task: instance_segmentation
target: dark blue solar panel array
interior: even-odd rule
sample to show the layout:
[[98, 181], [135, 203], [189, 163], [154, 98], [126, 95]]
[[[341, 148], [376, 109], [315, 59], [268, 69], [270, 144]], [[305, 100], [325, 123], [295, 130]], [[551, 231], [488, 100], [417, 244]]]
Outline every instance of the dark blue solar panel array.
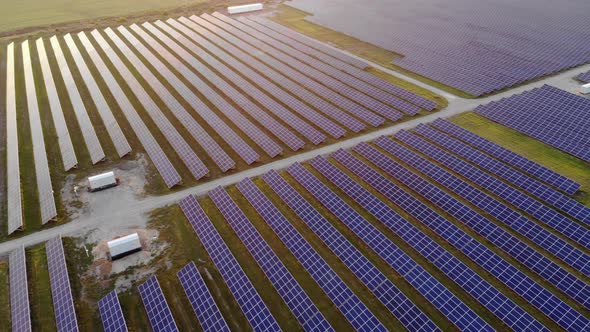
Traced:
[[[582, 315], [516, 268], [449, 221], [362, 162], [347, 152], [341, 150], [332, 155], [343, 165], [423, 224], [427, 226], [509, 287], [556, 322], [565, 329], [571, 331], [578, 331], [590, 328], [590, 321]], [[459, 274], [462, 280], [469, 279], [469, 275], [480, 280], [478, 287], [489, 287], [488, 296], [494, 293], [502, 301], [501, 305], [486, 303], [482, 303], [510, 326], [517, 330], [529, 329], [534, 331], [545, 328], [531, 316], [471, 270], [455, 257], [447, 253], [443, 254], [445, 269], [457, 262], [451, 274]], [[395, 214], [392, 210], [333, 165], [321, 157], [317, 157], [312, 162], [318, 170], [368, 209], [382, 205], [376, 213], [384, 213], [388, 210]], [[480, 299], [485, 289], [471, 294]]]
[[184, 214], [231, 291], [253, 329], [257, 331], [280, 331], [280, 327], [235, 258], [211, 222], [194, 197], [188, 196], [179, 203]]
[[[332, 301], [357, 331], [382, 331], [386, 329], [352, 291], [328, 265], [270, 201], [267, 197], [248, 180], [241, 183], [242, 193], [247, 193], [247, 197], [254, 205], [257, 211], [311, 275]], [[318, 328], [328, 323], [319, 323]]]
[[552, 188], [536, 180], [477, 150], [460, 141], [453, 138], [424, 124], [420, 124], [415, 129], [416, 132], [450, 151], [495, 175], [511, 183], [550, 205], [551, 205], [572, 217], [584, 222], [590, 224], [590, 208], [586, 207], [582, 204]]
[[514, 129], [579, 158], [585, 161], [590, 161], [590, 119], [587, 115], [590, 110], [590, 100], [580, 96], [566, 92], [550, 86], [545, 86], [484, 105], [478, 106], [475, 111], [479, 114], [491, 120]]
[[465, 142], [514, 167], [569, 194], [573, 194], [577, 192], [581, 185], [570, 179], [535, 162], [509, 150], [497, 144], [458, 126], [449, 121], [440, 118], [432, 123], [434, 127]]
[[396, 138], [428, 156], [464, 177], [508, 202], [528, 213], [532, 216], [587, 248], [590, 247], [590, 232], [581, 226], [554, 210], [548, 207], [472, 165], [452, 155], [419, 137], [409, 132], [402, 130], [394, 135]]
[[152, 328], [153, 332], [169, 332], [178, 331], [177, 327], [172, 314], [156, 276], [151, 276], [145, 283], [141, 284], [138, 288]]
[[[354, 89], [355, 85], [351, 86], [345, 84], [319, 71], [291, 56], [290, 50], [286, 50], [286, 53], [280, 51], [261, 41], [272, 43], [274, 41], [239, 22], [221, 15], [215, 17], [205, 14], [200, 17], [214, 24], [237, 36], [288, 65], [328, 87], [340, 94], [393, 121], [401, 119], [402, 113]], [[243, 31], [249, 31], [254, 33], [250, 36]], [[319, 63], [319, 60], [311, 60], [314, 61]]]
[[590, 71], [583, 73], [577, 76], [576, 78], [581, 81], [585, 83], [590, 83]]
[[347, 266], [365, 285], [400, 321], [409, 331], [439, 331], [438, 327], [418, 308], [376, 267], [357, 249], [307, 201], [276, 172], [272, 171], [262, 176], [265, 181], [310, 228]]
[[[333, 331], [333, 329], [299, 284], [260, 234], [232, 199], [223, 188], [219, 187], [207, 193], [245, 246], [252, 255], [299, 322], [306, 331]], [[238, 184], [237, 187], [255, 209], [264, 217], [268, 212], [268, 203], [263, 195], [250, 180], [246, 179]]]
[[98, 303], [99, 310], [103, 326], [104, 332], [126, 332], [128, 331], [116, 290], [113, 290], [101, 299]]
[[[425, 180], [420, 176], [412, 172], [365, 143], [361, 143], [353, 149], [386, 172], [445, 211], [486, 238], [495, 245], [500, 248], [547, 280], [586, 307], [590, 307], [590, 286], [524, 243], [450, 195]], [[461, 182], [461, 180], [448, 173], [432, 164], [429, 165], [427, 160], [421, 159], [409, 150], [387, 138], [383, 137], [375, 142], [385, 150], [390, 152], [403, 161], [421, 171], [425, 168], [436, 174], [436, 179], [443, 179], [449, 182]], [[590, 260], [584, 256], [585, 263], [590, 265]], [[482, 199], [474, 195], [473, 198], [477, 200]]]
[[198, 319], [203, 331], [210, 332], [229, 332], [230, 330], [221, 313], [198, 270], [194, 262], [191, 262], [177, 273], [178, 278], [182, 286], [194, 312]]
[[287, 171], [317, 199], [333, 213], [344, 223], [372, 249], [378, 254], [393, 268], [397, 271], [452, 322], [462, 330], [473, 331], [492, 330], [490, 326], [438, 281], [403, 251], [328, 188], [324, 185], [308, 171], [299, 164], [293, 164]]
[[308, 20], [399, 54], [393, 61], [394, 65], [475, 95], [482, 95], [590, 62], [590, 52], [587, 14], [590, 10], [589, 1], [581, 0], [566, 1], [558, 8], [550, 7], [555, 3], [549, 0], [493, 1], [476, 2], [460, 0], [429, 0], [417, 2], [409, 2], [402, 0], [376, 0], [365, 2], [360, 7], [356, 1], [324, 0], [294, 0], [287, 3], [306, 12]]

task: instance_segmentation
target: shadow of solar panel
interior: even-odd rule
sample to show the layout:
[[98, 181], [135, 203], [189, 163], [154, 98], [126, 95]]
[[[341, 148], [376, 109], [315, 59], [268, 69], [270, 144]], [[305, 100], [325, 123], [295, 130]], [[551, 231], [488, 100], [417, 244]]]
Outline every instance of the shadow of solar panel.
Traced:
[[119, 300], [115, 289], [105, 296], [98, 302], [98, 306], [103, 326], [104, 332], [126, 332], [128, 331], [125, 320]]
[[31, 331], [31, 324], [27, 275], [25, 250], [23, 246], [14, 250], [9, 255], [9, 273], [10, 295], [10, 301], [11, 321], [12, 331], [24, 332]]
[[[245, 246], [257, 262], [274, 287], [296, 318], [305, 331], [334, 331], [318, 309], [276, 254], [228, 194], [220, 187], [219, 187], [207, 193]], [[261, 213], [265, 207], [261, 206], [261, 194], [250, 180], [246, 179], [238, 184], [237, 187], [250, 203]]]
[[169, 332], [178, 331], [178, 329], [162, 290], [156, 277], [152, 276], [144, 283], [138, 287], [142, 300], [152, 328], [154, 332]]
[[[271, 171], [262, 176], [264, 180], [272, 189], [310, 228], [330, 249], [357, 277], [390, 311], [409, 331], [439, 331], [438, 327], [417, 307], [376, 267], [334, 227], [309, 203], [275, 171]], [[264, 196], [257, 201], [268, 201]], [[265, 205], [272, 204], [269, 200]]]
[[60, 331], [78, 331], [77, 319], [76, 317], [67, 268], [61, 237], [58, 236], [50, 240], [45, 243], [47, 258], [47, 264], [49, 272], [53, 305], [57, 330]]
[[233, 255], [211, 222], [194, 197], [188, 196], [179, 203], [181, 209], [215, 265], [219, 271], [250, 324], [255, 331], [261, 330], [268, 331], [280, 331], [281, 329], [269, 310]]
[[201, 326], [204, 331], [217, 332], [229, 332], [230, 330], [211, 294], [209, 291], [194, 262], [191, 262], [177, 273], [178, 278], [181, 283]]

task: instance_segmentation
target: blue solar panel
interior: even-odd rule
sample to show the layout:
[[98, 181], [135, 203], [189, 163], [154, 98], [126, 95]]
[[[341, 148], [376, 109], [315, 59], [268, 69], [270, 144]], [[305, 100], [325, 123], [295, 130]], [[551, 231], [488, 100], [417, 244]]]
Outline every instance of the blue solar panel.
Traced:
[[[301, 236], [289, 222], [261, 191], [255, 187], [253, 183], [249, 180], [239, 183], [240, 190], [248, 199], [253, 205], [262, 218], [266, 221], [298, 259], [302, 258], [306, 254], [308, 259], [316, 260], [314, 269], [309, 266], [309, 261], [301, 260], [300, 261], [325, 292], [335, 305], [358, 331], [380, 331], [386, 329], [362, 302], [358, 298], [328, 266], [323, 264], [323, 260], [318, 259], [317, 254]], [[319, 330], [324, 330], [325, 327], [318, 326]], [[315, 328], [313, 325], [309, 328]]]
[[[333, 329], [306, 293], [260, 234], [223, 188], [219, 187], [207, 193], [235, 232], [262, 269], [274, 287], [290, 309], [301, 325], [305, 330], [324, 331], [333, 331]], [[265, 202], [261, 200], [261, 193], [250, 180], [246, 179], [237, 185], [238, 189], [258, 211]]]
[[[493, 223], [461, 202], [420, 177], [365, 143], [356, 146], [354, 150], [372, 162], [380, 168], [429, 200], [489, 240], [497, 246], [550, 282], [583, 305], [588, 307], [590, 303], [590, 287], [582, 281], [546, 257]], [[378, 145], [420, 171], [428, 169], [435, 173], [435, 179], [449, 183], [464, 183], [460, 179], [417, 156], [411, 151], [387, 138], [383, 137], [375, 141]], [[493, 204], [493, 199], [480, 192], [476, 194], [470, 193], [464, 198], [477, 205], [480, 201], [494, 209], [497, 204]], [[524, 228], [530, 229], [525, 224]], [[489, 213], [494, 215], [493, 210]], [[589, 259], [586, 264], [590, 264]]]
[[[303, 167], [297, 163], [288, 168], [289, 174], [293, 177], [344, 223], [372, 249], [378, 254], [393, 268], [399, 273], [411, 284], [442, 313], [461, 330], [468, 330], [479, 331], [492, 329], [488, 324], [436, 279], [432, 276], [376, 228], [372, 225]], [[398, 216], [392, 213], [391, 217]], [[452, 306], [447, 304], [452, 302]]]
[[257, 331], [280, 331], [280, 327], [270, 312], [268, 308], [217, 231], [212, 223], [193, 196], [188, 196], [179, 203], [180, 207], [226, 283], [249, 322], [253, 329]]
[[451, 137], [424, 124], [421, 124], [415, 128], [416, 132], [440, 145], [446, 149], [452, 152], [495, 175], [518, 187], [548, 204], [562, 211], [572, 217], [590, 224], [590, 208], [586, 207], [582, 204], [552, 188], [533, 179], [525, 175], [497, 160]]
[[581, 81], [585, 83], [590, 83], [590, 71], [583, 73], [577, 76], [576, 78]]
[[274, 191], [291, 208], [330, 249], [335, 255], [339, 257], [358, 278], [392, 313], [409, 331], [439, 331], [438, 327], [417, 307], [376, 267], [357, 249], [310, 204], [274, 170], [262, 176], [265, 181]]
[[152, 275], [145, 283], [141, 284], [138, 288], [152, 328], [153, 332], [169, 332], [178, 331], [177, 327], [169, 307], [156, 277]]
[[513, 167], [518, 169], [547, 183], [569, 194], [573, 194], [578, 191], [581, 185], [570, 179], [535, 162], [505, 148], [497, 144], [456, 125], [449, 121], [440, 118], [432, 123], [434, 127], [467, 143], [499, 159]]
[[[368, 166], [345, 151], [341, 150], [332, 155], [342, 164], [408, 213], [412, 215], [423, 224], [427, 226], [478, 264], [530, 303], [538, 308], [565, 329], [572, 330], [582, 330], [590, 327], [590, 321], [526, 275], [443, 217]], [[500, 301], [501, 305], [486, 303], [482, 303], [510, 326], [518, 330], [525, 328], [538, 330], [545, 328], [525, 311], [475, 273], [455, 257], [447, 253], [439, 256], [444, 259], [445, 268], [455, 264], [455, 269], [448, 273], [460, 276], [463, 282], [471, 273], [474, 279], [480, 279], [476, 295], [473, 290], [469, 293], [480, 299], [483, 292], [488, 291], [488, 296], [493, 297]], [[375, 209], [382, 202], [348, 177], [334, 166], [322, 158], [316, 158], [312, 162], [322, 168], [324, 174], [341, 187], [349, 186], [347, 192], [359, 201], [366, 200], [373, 200], [377, 203], [374, 207], [365, 203], [367, 207]], [[384, 205], [384, 210], [389, 209]], [[381, 208], [377, 213], [382, 213]]]
[[524, 211], [559, 232], [589, 249], [590, 246], [590, 232], [556, 211], [548, 207], [472, 165], [452, 155], [419, 137], [409, 132], [402, 130], [394, 135], [396, 138], [428, 156], [479, 186], [485, 189]]
[[230, 330], [221, 313], [198, 270], [194, 262], [191, 262], [177, 273], [178, 278], [188, 298], [192, 308], [199, 321], [203, 331], [210, 332], [229, 332]]
[[98, 303], [99, 310], [103, 326], [104, 332], [126, 332], [128, 331], [116, 290], [113, 290], [101, 299]]

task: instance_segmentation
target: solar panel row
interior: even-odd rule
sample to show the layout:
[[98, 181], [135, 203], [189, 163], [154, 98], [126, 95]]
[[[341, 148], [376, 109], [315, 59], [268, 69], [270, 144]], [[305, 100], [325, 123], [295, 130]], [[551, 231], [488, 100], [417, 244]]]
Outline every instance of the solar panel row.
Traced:
[[230, 330], [218, 307], [209, 291], [194, 262], [191, 262], [177, 273], [178, 278], [181, 283], [187, 297], [195, 314], [196, 315], [203, 330], [207, 332], [229, 332]]
[[563, 215], [528, 196], [490, 175], [437, 147], [433, 144], [426, 141], [418, 136], [403, 130], [393, 135], [399, 140], [438, 162], [477, 185], [527, 213], [538, 220], [585, 247], [590, 245], [589, 239], [590, 235], [588, 230], [572, 221]]
[[590, 224], [590, 209], [575, 200], [544, 184], [523, 174], [501, 162], [451, 137], [424, 124], [420, 124], [415, 129], [416, 132], [466, 160], [509, 182], [525, 191], [529, 194], [562, 211], [570, 216], [586, 223]]
[[170, 332], [179, 331], [175, 321], [156, 276], [152, 276], [144, 283], [138, 287], [140, 295], [149, 319], [153, 332]]
[[450, 291], [382, 233], [323, 184], [300, 164], [295, 164], [288, 168], [288, 173], [301, 185], [308, 191], [332, 213], [336, 216], [363, 241], [411, 284], [446, 317], [461, 330], [472, 331], [493, 330], [490, 326]]
[[226, 283], [249, 322], [252, 328], [256, 331], [280, 331], [281, 329], [269, 310], [233, 255], [210, 220], [200, 206], [194, 197], [190, 196], [182, 200], [179, 204], [184, 214]]
[[[308, 78], [304, 75], [279, 61], [255, 49], [255, 48], [212, 24], [196, 16], [191, 16], [192, 21], [183, 17], [178, 20], [184, 24], [208, 39], [234, 56], [252, 67], [301, 99], [315, 101], [315, 105], [325, 108], [325, 102], [300, 86], [305, 87], [330, 102], [374, 126], [379, 125], [385, 120], [365, 108], [338, 94], [315, 81]], [[353, 126], [352, 125], [348, 128], [359, 131], [357, 130], [363, 129], [357, 125]], [[246, 71], [242, 72], [247, 76], [253, 76]], [[331, 115], [332, 119], [338, 116]], [[256, 57], [263, 61], [256, 60]], [[301, 86], [296, 83], [297, 81]]]
[[[162, 112], [157, 106], [135, 77], [124, 64], [119, 57], [98, 31], [94, 30], [91, 34], [125, 81], [156, 125], [196, 179], [199, 179], [208, 174], [208, 171], [202, 162]], [[200, 132], [207, 138], [206, 143], [212, 142], [212, 146], [217, 146], [214, 140], [203, 130]], [[201, 145], [206, 148], [208, 144]], [[126, 51], [131, 51], [126, 47]], [[161, 91], [156, 88], [155, 91]]]
[[[214, 203], [256, 261], [305, 331], [334, 331], [318, 309], [276, 254], [224, 189], [219, 187], [207, 193]], [[263, 217], [267, 216], [267, 209], [264, 205], [262, 194], [248, 178], [238, 184], [237, 187], [250, 203]]]
[[61, 237], [58, 236], [46, 242], [45, 246], [47, 257], [47, 264], [49, 272], [53, 305], [57, 331], [62, 332], [78, 331], [77, 321], [67, 268]]
[[456, 125], [449, 121], [440, 118], [432, 123], [432, 126], [469, 144], [519, 170], [551, 185], [571, 195], [578, 191], [581, 185], [570, 179], [556, 172], [490, 141]]
[[12, 331], [19, 332], [26, 332], [32, 330], [31, 323], [27, 275], [25, 249], [21, 245], [21, 247], [10, 252], [9, 257], [9, 271], [10, 299], [11, 321]]
[[87, 66], [74, 41], [71, 35], [67, 33], [64, 38], [80, 74], [88, 90], [105, 127], [110, 138], [114, 145], [119, 157], [122, 157], [131, 152], [131, 148], [126, 138], [111, 111], [109, 106]]
[[73, 146], [68, 128], [66, 124], [60, 100], [59, 99], [52, 72], [49, 63], [43, 40], [41, 37], [36, 42], [38, 58], [41, 68], [50, 109], [61, 155], [61, 157], [65, 172], [77, 166], [78, 163]]
[[84, 32], [81, 32], [77, 35], [91, 59], [126, 118], [146, 152], [166, 184], [168, 188], [175, 186], [181, 181], [181, 177], [168, 158], [139, 115], [124, 92], [111, 73]]
[[[205, 14], [200, 17], [206, 20], [241, 38], [242, 40], [251, 44], [286, 64], [344, 96], [381, 115], [393, 121], [401, 119], [402, 113], [372, 98], [365, 95], [359, 91], [329, 76], [291, 56], [288, 52], [286, 53], [275, 48], [259, 39], [247, 34], [244, 32], [249, 28], [237, 21], [224, 17], [215, 17]], [[264, 37], [256, 35], [255, 37]]]
[[[362, 162], [347, 152], [341, 150], [332, 155], [343, 165], [420, 222], [434, 231], [444, 239], [502, 282], [565, 329], [576, 331], [590, 327], [590, 321], [581, 314], [502, 258], [449, 221]], [[543, 326], [529, 314], [464, 265], [461, 277], [466, 278], [472, 272], [474, 277], [481, 280], [480, 286], [487, 285], [496, 296], [503, 299], [501, 307], [487, 305], [490, 310], [503, 319], [507, 324], [520, 330], [536, 324], [538, 329]], [[357, 195], [358, 200], [370, 198], [371, 194], [367, 192], [363, 195], [364, 189], [324, 159], [320, 157], [313, 160], [312, 164], [319, 164], [324, 170], [323, 174], [329, 177], [341, 187], [346, 186], [345, 181], [352, 182], [347, 193], [352, 196]], [[458, 263], [456, 267], [464, 264], [449, 253], [445, 262], [446, 267], [454, 260]], [[373, 196], [376, 201], [381, 202], [377, 197]], [[461, 269], [454, 269], [457, 274]], [[511, 312], [509, 316], [505, 316], [507, 312]]]
[[7, 47], [6, 78], [6, 144], [6, 167], [7, 195], [7, 216], [8, 234], [12, 234], [15, 231], [23, 227], [22, 204], [22, 200], [20, 184], [19, 151], [16, 102], [15, 79], [15, 60], [14, 43], [10, 43]]
[[587, 72], [579, 74], [576, 78], [581, 81], [585, 83], [590, 83], [590, 71]]
[[307, 225], [357, 277], [388, 309], [409, 331], [439, 331], [438, 327], [403, 293], [374, 265], [335, 228], [309, 203], [275, 171], [271, 171], [261, 176], [272, 189]]
[[71, 104], [81, 131], [84, 140], [91, 159], [92, 163], [95, 164], [101, 161], [106, 157], [100, 143], [81, 97], [74, 79], [72, 75], [57, 37], [53, 36], [50, 41], [58, 66], [60, 72], [70, 99]]
[[102, 322], [104, 331], [107, 332], [126, 332], [128, 331], [127, 327], [120, 303], [115, 289], [99, 300], [98, 307]]
[[[391, 159], [365, 143], [355, 146], [354, 151], [366, 158], [386, 173], [392, 176], [439, 207], [447, 212], [456, 219], [482, 235], [492, 243], [550, 282], [580, 303], [588, 308], [590, 299], [590, 287], [582, 281], [549, 259], [526, 244], [494, 224], [486, 218], [458, 200]], [[387, 138], [383, 137], [375, 142], [386, 151], [394, 151], [396, 156], [420, 170], [419, 162], [427, 163], [425, 159], [416, 161], [404, 156], [412, 156], [412, 152], [400, 145]], [[461, 180], [439, 169], [438, 173], [440, 178], [447, 178], [451, 181], [459, 181]], [[590, 263], [588, 257], [579, 257], [581, 262]]]
[[28, 114], [31, 133], [32, 146], [37, 187], [37, 192], [39, 203], [42, 224], [45, 224], [57, 216], [57, 211], [53, 193], [50, 173], [41, 120], [37, 98], [37, 94], [31, 61], [28, 41], [24, 41], [21, 45], [26, 90]]

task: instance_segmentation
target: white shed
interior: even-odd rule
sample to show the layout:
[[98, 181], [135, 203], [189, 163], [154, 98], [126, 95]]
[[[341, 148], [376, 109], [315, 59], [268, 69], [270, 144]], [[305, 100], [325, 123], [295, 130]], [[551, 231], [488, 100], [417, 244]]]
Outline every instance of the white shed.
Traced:
[[89, 185], [89, 191], [93, 192], [113, 187], [118, 185], [118, 180], [115, 176], [114, 172], [110, 171], [105, 173], [89, 177], [88, 179]]
[[585, 84], [581, 86], [580, 92], [583, 94], [590, 94], [590, 83], [586, 84]]
[[111, 260], [114, 260], [123, 257], [141, 250], [141, 244], [137, 233], [132, 233], [132, 234], [119, 238], [112, 240], [107, 243], [109, 250]]
[[227, 8], [229, 14], [236, 14], [249, 12], [261, 10], [263, 9], [263, 4], [261, 3], [255, 3], [251, 4], [248, 4], [236, 6], [231, 6]]

